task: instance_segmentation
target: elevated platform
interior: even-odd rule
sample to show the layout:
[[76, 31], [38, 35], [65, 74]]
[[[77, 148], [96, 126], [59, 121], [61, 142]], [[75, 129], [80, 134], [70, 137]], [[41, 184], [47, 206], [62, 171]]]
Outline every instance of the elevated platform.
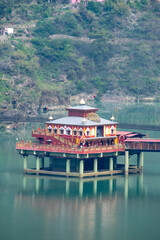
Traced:
[[44, 154], [49, 153], [53, 156], [57, 156], [66, 157], [68, 155], [75, 157], [78, 155], [82, 155], [84, 158], [86, 154], [92, 156], [90, 155], [100, 154], [102, 158], [102, 156], [110, 153], [123, 152], [125, 151], [125, 146], [121, 144], [111, 146], [83, 147], [68, 146], [58, 145], [59, 146], [53, 145], [49, 145], [39, 144], [28, 142], [17, 142], [16, 147], [17, 150], [22, 150], [23, 152], [22, 154], [26, 153], [36, 155], [34, 154], [38, 155], [37, 154], [42, 156]]
[[[17, 142], [16, 148], [19, 153], [24, 159], [24, 173], [29, 174], [44, 175], [48, 175], [72, 177], [80, 177], [78, 178], [88, 177], [103, 176], [116, 174], [120, 174], [137, 173], [143, 171], [143, 152], [160, 152], [160, 139], [138, 138], [127, 138], [124, 142], [124, 144], [98, 146], [82, 147], [78, 147], [74, 144], [70, 146], [60, 145], [55, 145], [47, 144], [49, 145], [35, 143], [31, 142]], [[35, 156], [36, 162], [35, 160], [36, 166], [35, 168], [28, 168], [28, 156]], [[131, 166], [129, 158], [136, 153], [137, 156], [137, 165]], [[117, 164], [117, 157], [120, 155], [124, 155], [124, 164]], [[49, 165], [45, 166], [44, 158], [49, 158]]]

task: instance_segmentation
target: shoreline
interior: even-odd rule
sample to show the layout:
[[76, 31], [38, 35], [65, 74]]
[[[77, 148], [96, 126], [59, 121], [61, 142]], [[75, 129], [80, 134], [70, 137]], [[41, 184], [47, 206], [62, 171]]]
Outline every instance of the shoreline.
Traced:
[[[40, 116], [36, 117], [22, 117], [24, 118], [17, 116], [19, 117], [2, 117], [1, 115], [0, 120], [0, 126], [5, 125], [6, 125], [6, 130], [9, 129], [16, 129], [24, 123], [43, 123], [48, 120], [48, 116], [44, 117]], [[118, 128], [127, 129], [145, 130], [160, 131], [160, 124], [159, 126], [157, 125], [136, 124], [132, 123], [123, 123], [119, 122], [118, 124]], [[7, 129], [7, 126], [11, 126], [9, 127]]]

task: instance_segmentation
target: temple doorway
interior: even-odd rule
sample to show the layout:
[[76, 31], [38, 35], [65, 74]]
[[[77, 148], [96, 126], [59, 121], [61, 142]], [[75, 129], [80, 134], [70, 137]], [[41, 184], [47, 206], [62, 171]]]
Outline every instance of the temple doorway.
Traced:
[[98, 126], [97, 129], [97, 137], [103, 137], [103, 126]]

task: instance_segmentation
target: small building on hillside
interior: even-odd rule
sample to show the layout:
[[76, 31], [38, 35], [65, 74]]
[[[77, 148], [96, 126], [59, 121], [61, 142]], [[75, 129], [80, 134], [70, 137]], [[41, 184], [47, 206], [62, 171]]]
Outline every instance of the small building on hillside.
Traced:
[[4, 36], [8, 35], [12, 35], [14, 33], [14, 29], [12, 28], [7, 28], [9, 27], [5, 28], [0, 28], [0, 35]]

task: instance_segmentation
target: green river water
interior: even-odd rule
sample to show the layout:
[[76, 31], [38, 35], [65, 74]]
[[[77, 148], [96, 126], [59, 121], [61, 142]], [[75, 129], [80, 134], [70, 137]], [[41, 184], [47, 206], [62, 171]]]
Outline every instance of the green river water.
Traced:
[[[106, 178], [83, 179], [81, 180], [73, 178], [69, 179], [54, 177], [40, 177], [23, 175], [23, 160], [17, 153], [15, 147], [16, 141], [16, 137], [29, 139], [31, 131], [31, 124], [29, 124], [12, 133], [0, 132], [0, 240], [22, 240], [51, 240], [49, 239], [58, 240], [75, 240], [99, 240], [103, 239], [114, 240], [131, 240], [139, 239], [141, 240], [160, 239], [160, 153], [144, 153], [144, 169], [143, 174], [137, 175], [105, 177]], [[124, 122], [148, 124], [159, 124], [160, 114], [160, 107], [158, 104], [154, 105], [123, 105], [116, 106], [112, 102], [105, 105], [98, 105], [100, 115], [109, 119], [113, 113], [119, 121]], [[149, 137], [160, 138], [160, 131], [147, 131]], [[131, 157], [130, 161], [133, 163], [137, 160]], [[138, 131], [147, 133], [143, 129]], [[118, 160], [123, 162], [123, 157]]]

